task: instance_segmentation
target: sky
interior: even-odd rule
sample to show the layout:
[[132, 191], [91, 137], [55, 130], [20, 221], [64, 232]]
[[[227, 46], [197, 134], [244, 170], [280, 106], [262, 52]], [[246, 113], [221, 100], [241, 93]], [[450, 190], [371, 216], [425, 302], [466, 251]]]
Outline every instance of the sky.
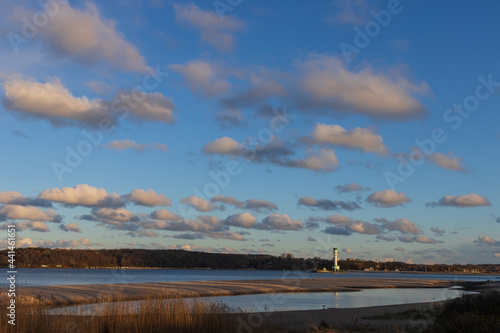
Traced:
[[500, 162], [500, 81], [499, 4], [495, 2], [334, 0], [309, 2], [228, 0], [203, 1], [133, 0], [123, 1], [3, 0], [0, 23], [0, 231], [0, 247], [7, 247], [7, 225], [16, 225], [18, 247], [177, 249], [222, 253], [279, 254], [290, 252], [295, 256], [331, 258], [332, 247], [339, 248], [341, 259], [349, 258], [416, 263], [500, 263], [500, 201], [498, 169]]

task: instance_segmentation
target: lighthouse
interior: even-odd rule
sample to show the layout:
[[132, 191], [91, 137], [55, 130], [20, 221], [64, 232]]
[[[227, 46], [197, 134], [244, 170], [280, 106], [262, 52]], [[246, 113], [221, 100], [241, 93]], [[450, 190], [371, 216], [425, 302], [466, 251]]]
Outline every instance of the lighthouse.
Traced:
[[338, 250], [337, 248], [333, 248], [333, 256], [334, 264], [332, 268], [333, 271], [339, 271], [340, 269], [339, 265], [338, 264]]

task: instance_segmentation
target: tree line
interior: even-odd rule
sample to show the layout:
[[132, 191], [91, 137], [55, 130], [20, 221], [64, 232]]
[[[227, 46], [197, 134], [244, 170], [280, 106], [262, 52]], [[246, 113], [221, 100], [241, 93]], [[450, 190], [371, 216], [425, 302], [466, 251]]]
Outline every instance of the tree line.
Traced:
[[[197, 252], [181, 250], [112, 249], [90, 250], [37, 248], [18, 248], [16, 252], [16, 266], [22, 268], [58, 267], [67, 268], [110, 268], [115, 267], [142, 268], [217, 269], [297, 270], [331, 269], [333, 261], [319, 258], [295, 258], [291, 256], [276, 256], [261, 254], [234, 254]], [[349, 259], [347, 260], [340, 260], [339, 264], [342, 270], [360, 270], [371, 269], [379, 271], [396, 271], [459, 272], [475, 272], [479, 273], [500, 272], [500, 265], [454, 265], [438, 264], [432, 265], [412, 264], [394, 261], [384, 262], [367, 261], [360, 259]], [[8, 267], [8, 251], [4, 250], [0, 252], [0, 267]]]

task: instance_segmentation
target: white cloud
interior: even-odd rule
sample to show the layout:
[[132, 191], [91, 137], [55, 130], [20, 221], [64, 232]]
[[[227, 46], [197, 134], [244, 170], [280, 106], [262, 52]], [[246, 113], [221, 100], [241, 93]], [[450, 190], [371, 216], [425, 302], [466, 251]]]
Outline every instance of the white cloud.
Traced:
[[275, 213], [270, 215], [263, 219], [262, 225], [265, 229], [276, 230], [301, 230], [304, 226], [302, 220], [293, 220], [286, 214], [279, 214]]
[[149, 144], [140, 144], [132, 140], [126, 139], [124, 140], [115, 140], [106, 144], [102, 147], [109, 149], [114, 149], [120, 151], [130, 149], [132, 149], [140, 153], [144, 152], [146, 150], [157, 150], [167, 152], [168, 150], [167, 145], [159, 143]]
[[196, 220], [191, 220], [185, 219], [177, 221], [153, 220], [145, 222], [141, 222], [141, 226], [147, 229], [167, 230], [174, 231], [194, 231], [199, 232], [218, 231], [222, 231], [223, 221], [214, 216], [201, 216]]
[[202, 151], [207, 154], [213, 154], [242, 157], [251, 162], [260, 163], [269, 163], [285, 167], [305, 169], [321, 172], [327, 172], [336, 170], [340, 165], [333, 149], [328, 149], [310, 150], [305, 158], [290, 158], [295, 154], [292, 150], [288, 148], [279, 137], [273, 136], [267, 144], [257, 144], [253, 146], [247, 146], [228, 137], [222, 137], [206, 144]]
[[[32, 231], [43, 232], [49, 232], [50, 228], [43, 222], [39, 221], [27, 221], [23, 222], [19, 222], [15, 223], [15, 227], [16, 231], [28, 230]], [[7, 230], [8, 228], [8, 224], [6, 223], [0, 227], [1, 230]]]
[[367, 201], [377, 206], [386, 208], [399, 206], [403, 206], [403, 204], [407, 202], [411, 202], [411, 199], [407, 197], [404, 193], [398, 193], [392, 190], [387, 189], [383, 191], [376, 191], [368, 196]]
[[170, 65], [169, 68], [174, 71], [181, 73], [190, 89], [200, 94], [208, 97], [222, 95], [230, 91], [232, 85], [221, 76], [221, 69], [211, 63], [200, 60], [193, 60], [182, 65], [178, 64]]
[[356, 183], [352, 183], [350, 184], [340, 185], [333, 187], [340, 193], [345, 193], [359, 191], [364, 191], [371, 190], [371, 188], [369, 187], [364, 187]]
[[500, 246], [500, 241], [496, 240], [493, 238], [489, 236], [484, 236], [480, 235], [477, 240], [473, 241], [476, 243], [489, 245], [496, 246]]
[[215, 139], [214, 142], [210, 142], [205, 145], [203, 149], [204, 153], [223, 155], [237, 155], [241, 154], [243, 147], [240, 143], [229, 137], [220, 137], [222, 138]]
[[362, 209], [356, 202], [352, 201], [342, 201], [336, 200], [334, 201], [326, 199], [321, 199], [317, 200], [311, 197], [301, 197], [298, 202], [298, 205], [301, 205], [326, 210], [338, 210], [342, 209], [349, 210]]
[[128, 236], [135, 237], [141, 237], [139, 238], [146, 237], [159, 237], [159, 234], [155, 233], [157, 232], [150, 231], [146, 231], [143, 230], [139, 231], [131, 231], [127, 233]]
[[193, 4], [174, 4], [173, 6], [176, 13], [176, 21], [196, 30], [201, 34], [202, 41], [208, 43], [217, 49], [223, 51], [229, 51], [233, 49], [236, 43], [234, 36], [234, 33], [245, 29], [247, 24], [235, 18], [225, 14], [223, 21], [214, 11], [205, 11]]
[[214, 210], [219, 210], [220, 208], [213, 203], [193, 195], [191, 195], [191, 196], [187, 198], [183, 198], [181, 201], [182, 204], [185, 204], [192, 207], [201, 212], [210, 212]]
[[9, 205], [5, 205], [0, 207], [0, 221], [3, 221], [7, 219], [14, 220], [44, 221], [47, 222], [56, 222], [58, 223], [62, 221], [62, 217], [54, 212], [51, 208], [49, 211], [44, 211], [39, 208], [31, 206]]
[[426, 236], [421, 235], [419, 236], [400, 236], [398, 239], [402, 242], [409, 243], [414, 242], [428, 244], [445, 243], [442, 241], [437, 241], [434, 239], [430, 238]]
[[150, 216], [152, 219], [161, 220], [172, 221], [179, 220], [183, 219], [181, 217], [165, 209], [158, 209], [160, 210], [156, 210], [151, 213]]
[[128, 71], [145, 72], [147, 67], [144, 59], [135, 46], [125, 40], [124, 36], [116, 30], [116, 23], [101, 16], [95, 4], [87, 2], [85, 8], [81, 9], [72, 8], [68, 3], [57, 2], [60, 7], [56, 15], [48, 19], [48, 24], [39, 30], [39, 35], [53, 53], [62, 56], [75, 60], [85, 65], [92, 65], [98, 63], [103, 63], [114, 68]]
[[98, 124], [103, 119], [107, 117], [107, 109], [101, 100], [91, 100], [85, 96], [79, 97], [74, 97], [58, 78], [53, 78], [50, 82], [43, 83], [17, 78], [7, 80], [3, 84], [3, 89], [5, 93], [3, 102], [8, 110], [16, 110], [22, 115], [37, 118], [45, 118], [55, 125], [60, 125], [74, 122], [88, 124]]
[[4, 191], [0, 193], [0, 203], [7, 204], [26, 206], [52, 207], [52, 203], [49, 201], [37, 198], [32, 198], [23, 196], [20, 192], [14, 191]]
[[377, 118], [383, 118], [397, 120], [405, 120], [422, 116], [427, 113], [423, 105], [414, 96], [427, 94], [429, 89], [425, 81], [415, 85], [395, 70], [388, 73], [377, 73], [371, 68], [367, 66], [357, 72], [349, 71], [339, 59], [328, 56], [312, 56], [299, 66], [302, 71], [299, 81], [299, 94], [296, 98], [297, 106], [303, 110], [318, 109], [327, 109], [344, 112], [351, 112]]
[[93, 243], [87, 238], [82, 238], [75, 240], [61, 239], [56, 241], [46, 240], [37, 242], [30, 245], [33, 246], [38, 247], [61, 248], [72, 248], [83, 247], [87, 248], [95, 246], [103, 246], [99, 243]]
[[240, 227], [245, 228], [255, 228], [257, 225], [257, 221], [255, 217], [248, 213], [243, 213], [241, 214], [235, 214], [230, 216], [225, 219], [225, 224], [232, 226]]
[[312, 142], [319, 144], [329, 144], [350, 149], [358, 149], [364, 152], [371, 152], [380, 155], [388, 155], [389, 151], [385, 145], [381, 136], [374, 133], [370, 130], [365, 128], [356, 128], [351, 130], [347, 130], [338, 125], [332, 125], [317, 123], [312, 133]]
[[455, 156], [451, 153], [447, 155], [442, 154], [438, 153], [433, 153], [429, 157], [435, 166], [450, 170], [463, 172], [467, 172], [467, 170], [462, 166], [463, 161], [462, 159]]
[[416, 223], [408, 220], [409, 219], [403, 218], [397, 219], [393, 221], [390, 221], [384, 218], [380, 219], [375, 219], [376, 222], [382, 223], [383, 227], [388, 230], [393, 231], [399, 231], [403, 233], [408, 233], [412, 234], [417, 235], [422, 233], [422, 230], [415, 224]]
[[[357, 233], [373, 235], [378, 234], [380, 232], [378, 228], [375, 224], [358, 220], [354, 220], [348, 217], [341, 215], [331, 215], [326, 218], [326, 222], [343, 228], [335, 232], [329, 232], [325, 230], [328, 233], [337, 234], [348, 235], [352, 232], [357, 232]], [[348, 231], [347, 233], [344, 233], [343, 230]], [[329, 229], [331, 231], [335, 231], [333, 230]]]
[[[175, 124], [175, 115], [174, 117], [175, 105], [169, 98], [158, 92], [148, 93], [138, 93], [138, 91], [123, 91], [116, 94], [115, 101], [132, 101], [127, 107], [132, 117], [139, 121], [145, 120], [155, 122], [162, 122], [166, 124]], [[136, 95], [142, 95], [138, 99]], [[121, 106], [121, 102], [117, 104]]]
[[74, 223], [68, 224], [66, 225], [62, 224], [59, 226], [61, 230], [69, 232], [76, 232], [80, 233], [82, 232], [77, 223], [75, 221]]
[[46, 119], [55, 126], [99, 126], [102, 120], [106, 120], [113, 124], [117, 122], [117, 114], [123, 114], [122, 118], [129, 116], [138, 121], [144, 120], [171, 124], [175, 123], [174, 111], [175, 107], [171, 100], [160, 93], [141, 93], [129, 91], [123, 91], [118, 93], [112, 102], [99, 99], [90, 99], [86, 96], [76, 97], [64, 86], [58, 78], [53, 78], [46, 83], [42, 83], [18, 77], [10, 77], [1, 85], [5, 93], [3, 102], [7, 110], [12, 111], [21, 116], [37, 119]]
[[449, 195], [445, 195], [440, 199], [436, 202], [432, 202], [427, 204], [427, 206], [440, 206], [465, 207], [474, 207], [487, 206], [491, 206], [491, 202], [485, 196], [473, 193], [470, 193], [466, 195], [453, 196]]
[[279, 164], [281, 165], [289, 167], [306, 169], [320, 172], [321, 171], [334, 171], [339, 167], [339, 163], [337, 158], [333, 149], [320, 149], [319, 152], [310, 155], [303, 159], [293, 159], [285, 161]]
[[238, 241], [246, 241], [247, 239], [242, 236], [242, 235], [235, 232], [229, 231], [207, 231], [209, 232], [205, 232], [202, 234], [210, 238], [217, 239], [226, 239]]
[[171, 200], [163, 194], [158, 194], [151, 189], [146, 190], [140, 189], [134, 189], [131, 193], [124, 196], [128, 202], [132, 202], [138, 205], [149, 207], [162, 206], [171, 206]]
[[138, 222], [141, 221], [139, 217], [133, 213], [125, 209], [121, 208], [93, 208], [91, 214], [80, 216], [80, 219], [90, 221], [95, 221], [104, 223], [112, 226], [117, 229], [132, 230], [136, 230], [139, 226]]
[[65, 205], [72, 206], [103, 207], [119, 207], [125, 205], [120, 195], [116, 193], [107, 193], [105, 189], [93, 187], [86, 184], [81, 184], [73, 187], [54, 188], [42, 191], [39, 195], [39, 198], [61, 203]]

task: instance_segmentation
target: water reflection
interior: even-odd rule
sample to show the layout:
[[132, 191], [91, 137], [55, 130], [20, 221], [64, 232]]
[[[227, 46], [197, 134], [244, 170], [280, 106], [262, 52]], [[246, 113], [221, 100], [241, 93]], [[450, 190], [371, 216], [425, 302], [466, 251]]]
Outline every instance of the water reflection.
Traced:
[[236, 307], [248, 312], [254, 312], [306, 310], [314, 310], [326, 308], [355, 308], [388, 305], [440, 301], [457, 297], [464, 293], [460, 290], [444, 288], [402, 288], [398, 289], [369, 289], [356, 292], [331, 292], [309, 293], [287, 293], [277, 294], [280, 301], [270, 305], [268, 301], [270, 298], [270, 294], [247, 295], [223, 297], [212, 297], [206, 298], [217, 301], [221, 301], [232, 307]]
[[[326, 292], [304, 293], [283, 293], [248, 295], [217, 297], [204, 297], [204, 299], [224, 303], [231, 307], [238, 308], [245, 312], [263, 312], [305, 310], [315, 310], [331, 308], [354, 308], [413, 303], [418, 303], [447, 300], [461, 296], [464, 292], [455, 288], [399, 288], [397, 289], [371, 289], [349, 292]], [[103, 306], [102, 304], [89, 304], [53, 309], [48, 313], [53, 314], [96, 315]], [[124, 303], [132, 313], [148, 301], [132, 301]]]

